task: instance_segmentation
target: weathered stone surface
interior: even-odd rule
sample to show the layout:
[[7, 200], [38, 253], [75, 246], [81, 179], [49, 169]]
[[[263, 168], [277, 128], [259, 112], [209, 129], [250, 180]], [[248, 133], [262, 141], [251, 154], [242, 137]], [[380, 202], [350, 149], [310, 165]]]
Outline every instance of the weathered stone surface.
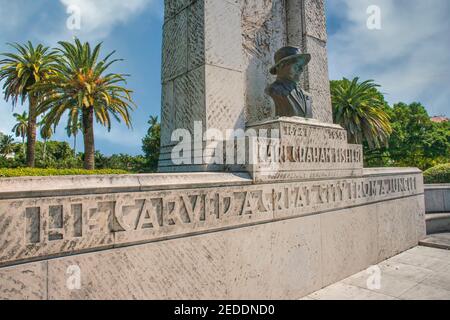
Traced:
[[162, 67], [162, 82], [164, 83], [173, 79], [187, 72], [188, 64], [188, 30], [187, 26], [188, 18], [188, 10], [184, 10], [174, 18], [170, 20], [164, 25], [163, 34], [163, 44]]
[[[205, 64], [205, 3], [203, 0], [194, 2], [188, 9], [188, 70], [192, 70], [197, 68]], [[196, 79], [193, 81], [198, 81], [203, 84], [203, 82]]]
[[[58, 255], [62, 253], [68, 254], [94, 248], [98, 249], [112, 247], [114, 242], [114, 235], [106, 230], [115, 204], [102, 197], [92, 197], [50, 198], [22, 200], [10, 202], [0, 201], [0, 242], [2, 250], [0, 252], [0, 264], [7, 262], [27, 260], [34, 257]], [[51, 224], [51, 211], [56, 211], [63, 215], [60, 224]]]
[[165, 18], [166, 21], [173, 18], [190, 4], [197, 0], [165, 0], [165, 10], [164, 14]]
[[322, 238], [322, 264], [324, 277], [323, 282], [324, 285], [329, 285], [358, 272], [377, 262], [378, 243], [377, 238], [377, 216], [372, 207], [362, 212], [357, 208], [336, 212], [327, 213], [321, 216]]
[[315, 38], [307, 36], [304, 39], [304, 45], [305, 51], [311, 54], [312, 58], [305, 71], [306, 78], [305, 89], [312, 95], [313, 107], [313, 118], [323, 122], [333, 123], [331, 101], [328, 67], [328, 60], [326, 47], [326, 43]]
[[[213, 183], [215, 175], [199, 175], [210, 181], [193, 180], [196, 174], [186, 175], [167, 175], [168, 181], [160, 186], [151, 185], [152, 175], [140, 177], [140, 190], [160, 190], [143, 192], [111, 193], [92, 195], [58, 196], [43, 198], [0, 200], [0, 264], [10, 264], [14, 262], [51, 256], [79, 253], [88, 250], [106, 249], [119, 245], [156, 241], [174, 237], [185, 236], [283, 219], [293, 219], [301, 216], [319, 214], [323, 212], [419, 194], [423, 193], [422, 179], [418, 172], [403, 170], [404, 174], [391, 177], [375, 174], [371, 177], [341, 179], [270, 184], [250, 185], [250, 180], [230, 174], [217, 175], [219, 181]], [[418, 228], [417, 221], [411, 217], [405, 228]], [[229, 182], [229, 186], [222, 185], [220, 177]], [[408, 243], [414, 239], [411, 232], [407, 237]], [[410, 211], [417, 215], [418, 208]], [[156, 180], [164, 175], [156, 175]], [[405, 238], [398, 240], [403, 243]]]
[[[175, 143], [170, 139], [174, 129], [186, 129], [192, 133], [194, 128], [194, 121], [201, 121], [203, 130], [211, 128], [222, 130], [244, 127], [244, 96], [242, 71], [243, 65], [243, 51], [241, 45], [241, 14], [239, 2], [222, 0], [218, 1], [204, 0], [194, 1], [166, 1], [166, 16], [167, 20], [164, 26], [163, 53], [163, 64], [162, 68], [163, 80], [162, 115], [163, 119], [162, 130], [162, 149], [160, 167], [170, 171], [172, 164], [166, 164], [171, 149]], [[202, 165], [196, 169], [202, 169]]]
[[[241, 41], [241, 13], [239, 7], [227, 1], [205, 0], [204, 14], [205, 22], [205, 58], [207, 64], [215, 66], [234, 70], [238, 71], [242, 71], [242, 60], [243, 56], [242, 49], [239, 45]], [[240, 85], [244, 85], [241, 80]]]
[[[189, 297], [193, 299], [219, 299], [226, 296], [226, 289], [224, 257], [226, 250], [227, 239], [224, 234], [219, 234], [200, 236], [168, 241], [133, 247], [54, 260], [49, 262], [49, 299], [181, 299]], [[69, 290], [66, 285], [67, 277], [66, 272], [67, 268], [74, 265], [79, 266], [81, 273], [81, 290]]]
[[[423, 212], [422, 201], [412, 201], [400, 207], [393, 205], [388, 201], [378, 208], [379, 247], [379, 261], [387, 259], [404, 251], [405, 251], [405, 247], [412, 247], [417, 245], [417, 238], [422, 239], [425, 235], [425, 228], [423, 224], [419, 227], [417, 223], [418, 219], [425, 220]], [[417, 217], [417, 212], [421, 213]]]
[[162, 85], [162, 98], [161, 121], [161, 145], [165, 145], [164, 146], [172, 144], [171, 138], [172, 134], [176, 128], [176, 119], [172, 113], [172, 107], [175, 103], [174, 81], [169, 81]]
[[334, 283], [377, 263], [418, 245], [417, 228], [415, 222], [420, 213], [420, 204], [423, 203], [422, 196], [410, 197], [408, 202], [401, 199], [381, 202], [368, 207], [362, 212], [359, 207], [321, 215], [321, 222], [323, 259], [322, 263], [324, 275], [323, 282], [324, 286]]
[[244, 52], [245, 64], [245, 88], [246, 110], [246, 121], [251, 122], [261, 120], [270, 117], [274, 114], [274, 110], [272, 99], [264, 93], [265, 89], [274, 79], [269, 70], [274, 62], [273, 58], [276, 51], [287, 44], [286, 27], [286, 9], [283, 1], [271, 0], [267, 1], [253, 0], [242, 0], [242, 44]]
[[227, 130], [239, 129], [244, 127], [244, 102], [242, 93], [243, 89], [242, 82], [243, 76], [241, 72], [221, 68], [214, 66], [206, 66], [206, 106], [207, 106], [205, 114], [206, 118], [206, 128], [216, 129], [225, 134]]
[[425, 197], [426, 213], [441, 213], [450, 212], [450, 184], [438, 184], [436, 185], [427, 185], [425, 188]]
[[303, 19], [304, 11], [303, 7], [304, 1], [292, 0], [286, 0], [286, 15], [287, 37], [287, 41], [289, 45], [295, 46], [301, 48], [303, 47]]
[[[266, 299], [270, 298], [299, 297], [321, 286], [320, 269], [320, 243], [318, 219], [306, 218], [305, 221], [293, 223], [282, 222], [175, 240], [168, 241], [133, 247], [54, 260], [49, 262], [49, 299], [222, 299], [239, 299], [250, 297]], [[80, 290], [69, 290], [66, 285], [67, 279], [66, 269], [74, 265], [80, 267], [82, 281]], [[299, 233], [299, 228], [305, 232]]]
[[328, 65], [328, 61], [326, 47], [327, 37], [326, 28], [324, 0], [287, 0], [287, 20], [288, 44], [300, 47], [306, 52], [311, 54], [312, 58], [304, 73], [302, 84], [305, 90], [310, 92], [312, 96], [313, 106], [313, 117], [321, 121], [331, 123], [333, 122], [329, 84]]
[[[325, 13], [325, 7], [324, 0], [304, 0], [304, 12], [303, 16], [305, 20], [304, 23], [304, 31], [303, 29], [304, 36], [310, 36], [322, 41], [327, 42], [326, 18]], [[300, 2], [299, 0], [295, 2]]]
[[7, 268], [0, 268], [0, 300], [42, 300], [47, 299], [47, 262], [40, 262]]
[[270, 181], [283, 181], [316, 178], [362, 176], [363, 156], [362, 146], [348, 144], [346, 131], [338, 125], [323, 123], [313, 119], [294, 118], [281, 118], [273, 120], [268, 120], [248, 125], [248, 129], [254, 131], [253, 143], [250, 147], [256, 161], [249, 162], [248, 169], [255, 181], [259, 182]]
[[192, 135], [194, 132], [194, 123], [197, 121], [201, 123], [204, 129], [205, 118], [204, 120], [205, 110], [205, 89], [203, 85], [205, 76], [204, 71], [204, 67], [200, 67], [180, 77], [175, 80], [174, 91], [175, 96], [174, 101], [176, 108], [172, 114], [172, 118], [175, 114], [175, 129], [187, 129]]
[[[422, 201], [420, 197], [415, 196], [377, 203], [315, 215], [211, 233], [140, 245], [53, 259], [48, 261], [48, 299], [240, 299], [244, 298], [261, 299], [296, 299], [315, 291], [334, 281], [340, 280], [384, 259], [379, 253], [379, 239], [383, 239], [385, 232], [392, 232], [382, 227], [388, 216], [380, 220], [381, 208], [415, 208], [410, 204]], [[80, 289], [70, 289], [67, 282], [72, 274], [67, 271], [74, 267], [79, 268], [81, 283]], [[400, 261], [429, 268], [435, 267], [432, 257], [425, 260], [412, 260], [409, 255], [399, 257]], [[46, 272], [40, 277], [24, 278], [25, 283], [31, 287], [46, 288]], [[0, 279], [6, 279], [5, 274], [19, 272], [23, 266], [0, 269]], [[410, 225], [400, 224], [395, 231], [409, 234]], [[13, 280], [9, 288], [15, 291], [23, 285]], [[393, 210], [389, 224], [395, 223], [397, 211]], [[408, 250], [409, 244], [403, 243], [403, 250]], [[0, 290], [0, 298], [5, 297], [5, 293]], [[24, 270], [30, 269], [29, 264]]]
[[286, 297], [300, 297], [321, 286], [321, 278], [320, 273], [321, 265], [320, 225], [318, 215], [290, 221], [285, 221], [248, 228], [242, 232], [238, 230], [233, 231], [233, 236], [229, 237], [228, 248], [227, 278], [231, 287], [228, 291], [228, 299], [244, 299], [250, 297], [257, 299], [282, 299]]

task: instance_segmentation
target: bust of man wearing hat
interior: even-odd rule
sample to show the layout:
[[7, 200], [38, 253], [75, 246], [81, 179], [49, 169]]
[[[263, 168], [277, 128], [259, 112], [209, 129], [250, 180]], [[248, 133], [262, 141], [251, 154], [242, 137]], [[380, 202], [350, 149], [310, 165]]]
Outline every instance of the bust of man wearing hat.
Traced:
[[266, 92], [273, 100], [275, 104], [275, 115], [278, 117], [296, 117], [312, 118], [312, 113], [311, 100], [309, 96], [299, 88], [300, 76], [304, 67], [308, 64], [311, 59], [311, 54], [301, 54], [299, 48], [289, 46], [282, 48], [275, 53], [275, 66], [270, 69], [270, 73], [277, 76], [277, 80], [267, 88]]

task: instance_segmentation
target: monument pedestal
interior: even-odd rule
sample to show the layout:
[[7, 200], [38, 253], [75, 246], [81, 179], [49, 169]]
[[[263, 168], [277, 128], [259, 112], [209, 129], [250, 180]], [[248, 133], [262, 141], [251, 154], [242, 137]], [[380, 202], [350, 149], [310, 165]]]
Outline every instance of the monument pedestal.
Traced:
[[254, 130], [257, 136], [252, 146], [255, 161], [247, 167], [256, 182], [285, 181], [346, 177], [361, 177], [363, 172], [363, 153], [361, 145], [352, 145], [347, 143], [347, 132], [340, 126], [321, 122], [313, 119], [297, 118], [281, 118], [268, 120], [247, 125], [248, 130]]
[[[0, 299], [298, 299], [413, 247], [425, 236], [424, 202], [422, 173], [416, 169], [365, 169], [360, 177], [355, 177], [269, 183], [255, 183], [249, 175], [226, 173], [155, 174], [147, 175], [10, 178], [0, 178]], [[79, 289], [70, 286], [78, 275], [80, 280]]]

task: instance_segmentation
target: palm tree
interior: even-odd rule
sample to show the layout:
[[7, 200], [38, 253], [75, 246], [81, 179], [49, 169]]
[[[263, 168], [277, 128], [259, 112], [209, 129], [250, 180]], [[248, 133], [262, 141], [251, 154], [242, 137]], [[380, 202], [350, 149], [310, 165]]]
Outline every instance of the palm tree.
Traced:
[[356, 78], [351, 81], [345, 78], [343, 80], [335, 81], [331, 81], [331, 88], [333, 111], [334, 122], [344, 127], [349, 132], [349, 143], [361, 144], [366, 140], [370, 148], [378, 147], [382, 145], [386, 145], [389, 137], [392, 132], [392, 128], [390, 123], [390, 119], [386, 111], [386, 104], [382, 94], [376, 89], [380, 86], [376, 84], [371, 79], [363, 82], [359, 82], [359, 78]]
[[92, 51], [89, 43], [82, 44], [79, 39], [75, 39], [75, 43], [59, 42], [59, 51], [62, 55], [57, 68], [58, 72], [34, 88], [41, 92], [45, 92], [38, 110], [42, 113], [46, 113], [44, 120], [47, 126], [58, 125], [62, 116], [68, 111], [69, 117], [67, 127], [75, 127], [81, 116], [82, 121], [81, 125], [83, 134], [85, 155], [83, 168], [91, 170], [95, 168], [94, 120], [111, 130], [111, 117], [120, 122], [122, 118], [127, 126], [131, 127], [130, 110], [134, 109], [134, 104], [131, 98], [131, 91], [119, 85], [126, 82], [124, 74], [106, 73], [109, 67], [120, 59], [109, 61], [110, 57], [116, 52], [109, 53], [104, 59], [98, 60], [101, 48], [101, 42]]
[[15, 113], [13, 115], [16, 119], [16, 123], [12, 130], [16, 137], [21, 137], [22, 139], [23, 151], [25, 154], [25, 138], [27, 134], [28, 128], [28, 122], [29, 120], [27, 112], [23, 112], [23, 114], [19, 114]]
[[40, 98], [39, 91], [32, 91], [33, 86], [50, 75], [54, 69], [54, 64], [57, 57], [55, 51], [50, 51], [48, 47], [41, 45], [35, 47], [29, 42], [25, 45], [15, 44], [7, 44], [17, 51], [17, 53], [3, 53], [4, 59], [0, 60], [0, 81], [6, 80], [3, 86], [5, 101], [11, 99], [14, 107], [19, 101], [22, 105], [28, 98], [29, 108], [28, 113], [29, 117], [27, 131], [27, 166], [34, 167], [35, 163], [36, 130], [37, 122], [37, 112], [36, 108]]
[[44, 162], [46, 160], [47, 142], [53, 135], [53, 130], [52, 126], [45, 126], [45, 123], [41, 122], [40, 124], [41, 128], [40, 133], [41, 137], [44, 141], [43, 154], [43, 158]]
[[148, 123], [150, 126], [147, 132], [147, 135], [143, 138], [142, 143], [142, 149], [144, 153], [147, 160], [147, 165], [149, 170], [153, 171], [157, 169], [158, 162], [160, 153], [160, 135], [161, 127], [158, 121], [158, 117], [150, 116]]
[[5, 157], [13, 153], [15, 148], [14, 147], [14, 140], [13, 136], [8, 136], [4, 135], [0, 140], [0, 154]]
[[79, 122], [72, 123], [67, 127], [66, 128], [67, 134], [69, 138], [72, 136], [74, 137], [74, 141], [73, 148], [74, 157], [76, 156], [77, 140], [78, 133], [82, 130], [82, 128], [81, 121], [77, 121]]

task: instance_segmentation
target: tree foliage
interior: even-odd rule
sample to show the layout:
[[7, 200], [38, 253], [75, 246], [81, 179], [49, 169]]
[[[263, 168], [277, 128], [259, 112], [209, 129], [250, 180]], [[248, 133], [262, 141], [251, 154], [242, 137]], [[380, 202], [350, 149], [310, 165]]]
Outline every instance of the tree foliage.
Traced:
[[126, 84], [126, 74], [108, 73], [110, 66], [121, 59], [109, 60], [115, 52], [110, 53], [103, 59], [99, 58], [102, 46], [101, 42], [92, 50], [89, 43], [82, 44], [79, 39], [75, 39], [74, 43], [64, 42], [59, 42], [61, 57], [58, 61], [57, 70], [52, 76], [34, 87], [38, 91], [43, 93], [43, 98], [38, 109], [40, 113], [45, 113], [44, 121], [46, 126], [57, 126], [63, 115], [68, 114], [67, 128], [71, 131], [75, 128], [80, 127], [79, 123], [81, 118], [81, 127], [84, 139], [84, 146], [85, 150], [84, 169], [94, 169], [95, 163], [94, 120], [111, 130], [112, 123], [111, 118], [119, 122], [123, 120], [127, 126], [131, 128], [131, 119], [130, 112], [135, 106], [131, 98], [131, 91], [121, 85]]
[[23, 140], [21, 141], [24, 142], [27, 135], [29, 118], [27, 112], [23, 112], [22, 114], [15, 113], [12, 115], [16, 118], [16, 123], [11, 131], [16, 135], [14, 136], [19, 137]]
[[382, 165], [408, 167], [417, 167], [423, 170], [430, 168], [436, 165], [449, 162], [450, 156], [450, 122], [436, 123], [432, 122], [428, 113], [423, 105], [419, 103], [406, 104], [404, 103], [397, 103], [389, 111], [392, 123], [393, 131], [390, 137], [388, 147], [371, 150], [366, 150], [366, 161], [369, 166], [377, 166]]
[[448, 163], [444, 164], [438, 165], [429, 169], [424, 172], [424, 179], [425, 183], [430, 184], [446, 184], [450, 183], [450, 163]]
[[424, 106], [419, 103], [404, 104], [400, 102], [390, 107], [374, 82], [370, 80], [361, 83], [357, 77], [352, 81], [345, 79], [337, 81], [331, 81], [331, 87], [334, 121], [349, 131], [349, 142], [363, 144], [365, 165], [369, 167], [381, 167], [385, 166], [402, 167], [416, 167], [425, 170], [438, 164], [447, 163], [450, 158], [450, 122], [436, 123], [432, 122]]
[[372, 148], [379, 147], [386, 144], [392, 131], [388, 115], [386, 111], [386, 103], [383, 96], [376, 88], [380, 87], [371, 80], [360, 82], [359, 78], [355, 78], [351, 81], [345, 78], [343, 80], [331, 81], [331, 87], [333, 111], [334, 122], [343, 126], [348, 132], [350, 143], [361, 144], [365, 141]]
[[8, 45], [14, 49], [15, 53], [6, 53], [0, 54], [5, 58], [0, 61], [0, 81], [5, 81], [3, 86], [4, 96], [6, 101], [12, 100], [13, 106], [17, 105], [19, 101], [22, 105], [28, 98], [29, 105], [28, 114], [27, 137], [27, 165], [31, 167], [35, 165], [36, 124], [38, 115], [37, 106], [42, 97], [39, 91], [33, 89], [33, 87], [46, 79], [55, 72], [55, 65], [57, 58], [57, 53], [49, 48], [40, 44], [35, 47], [30, 41], [26, 45], [21, 45], [16, 43]]
[[16, 148], [15, 147], [16, 144], [15, 144], [13, 136], [9, 136], [1, 134], [0, 137], [0, 155], [4, 157], [5, 157], [15, 152]]
[[142, 141], [143, 144], [142, 149], [147, 160], [147, 167], [149, 171], [156, 171], [158, 165], [160, 150], [160, 143], [161, 127], [158, 121], [158, 117], [151, 116], [149, 122], [148, 120], [149, 127], [148, 131], [146, 135]]

